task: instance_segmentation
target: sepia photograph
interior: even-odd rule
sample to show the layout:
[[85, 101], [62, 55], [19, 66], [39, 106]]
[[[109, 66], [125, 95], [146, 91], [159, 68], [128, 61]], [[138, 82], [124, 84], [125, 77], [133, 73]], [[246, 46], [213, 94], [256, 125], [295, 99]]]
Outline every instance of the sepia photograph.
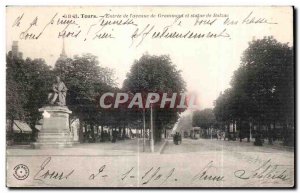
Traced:
[[6, 54], [6, 116], [6, 186], [10, 188], [147, 188], [295, 188], [296, 180], [295, 90], [294, 7], [290, 6], [98, 6], [19, 6], [7, 5], [6, 10]]

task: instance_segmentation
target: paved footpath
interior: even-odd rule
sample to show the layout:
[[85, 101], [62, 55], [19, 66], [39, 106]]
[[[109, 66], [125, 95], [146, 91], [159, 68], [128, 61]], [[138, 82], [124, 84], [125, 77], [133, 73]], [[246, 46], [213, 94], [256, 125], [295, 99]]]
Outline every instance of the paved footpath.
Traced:
[[163, 152], [164, 154], [181, 153], [195, 152], [224, 151], [247, 152], [259, 152], [272, 153], [272, 152], [276, 153], [280, 152], [283, 153], [292, 154], [293, 156], [294, 148], [283, 146], [277, 142], [274, 143], [274, 145], [270, 145], [266, 143], [262, 146], [255, 146], [254, 147], [253, 142], [246, 142], [245, 140], [241, 142], [237, 141], [228, 141], [212, 139], [199, 139], [195, 140], [187, 138], [183, 139], [183, 140], [181, 145], [175, 145], [170, 139], [168, 144], [165, 148]]
[[[72, 147], [68, 148], [62, 148], [58, 149], [54, 148], [44, 149], [34, 149], [29, 145], [18, 145], [12, 146], [7, 148], [7, 156], [24, 156], [22, 155], [31, 156], [42, 156], [46, 155], [57, 156], [74, 156], [72, 155], [81, 156], [113, 156], [120, 155], [118, 156], [135, 155], [143, 152], [143, 139], [128, 139], [126, 140], [119, 140], [115, 143], [108, 142], [100, 143], [90, 143], [76, 144]], [[156, 144], [154, 148], [155, 152], [158, 152], [163, 144], [162, 142]], [[145, 153], [150, 153], [149, 141], [146, 141], [145, 149]]]
[[[281, 149], [265, 146], [261, 147], [257, 147], [250, 143], [241, 143], [237, 141], [233, 142], [205, 139], [193, 140], [184, 138], [181, 145], [174, 145], [170, 139], [161, 154], [155, 153], [139, 153], [139, 150], [142, 146], [142, 141], [130, 140], [120, 141], [115, 144], [110, 143], [90, 144], [81, 144], [72, 148], [45, 150], [21, 149], [7, 149], [7, 182], [8, 186], [63, 187], [292, 187], [294, 184], [294, 152], [290, 149]], [[14, 168], [19, 164], [25, 164], [30, 170], [28, 178], [24, 180], [17, 180], [14, 176]], [[63, 174], [63, 176], [68, 175], [68, 178], [58, 179], [52, 177], [48, 174]]]

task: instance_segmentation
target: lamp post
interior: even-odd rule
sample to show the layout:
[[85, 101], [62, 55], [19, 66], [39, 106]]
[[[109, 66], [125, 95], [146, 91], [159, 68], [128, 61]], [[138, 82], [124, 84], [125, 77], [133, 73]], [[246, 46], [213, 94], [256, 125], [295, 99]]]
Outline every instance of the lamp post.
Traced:
[[145, 115], [145, 107], [143, 110], [143, 152], [145, 152], [145, 146], [146, 142], [145, 135], [146, 130]]
[[154, 134], [153, 129], [154, 131], [153, 126], [153, 111], [152, 102], [151, 104], [151, 108], [150, 111], [151, 109], [150, 113], [151, 111], [150, 116], [150, 122], [151, 128], [150, 126], [151, 131], [151, 135], [150, 144], [151, 152], [154, 152]]

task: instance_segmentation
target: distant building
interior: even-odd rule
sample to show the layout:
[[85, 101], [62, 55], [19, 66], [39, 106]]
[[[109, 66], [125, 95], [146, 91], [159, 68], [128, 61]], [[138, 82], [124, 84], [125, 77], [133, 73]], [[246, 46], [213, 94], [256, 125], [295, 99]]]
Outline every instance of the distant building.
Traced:
[[65, 50], [65, 42], [63, 37], [63, 44], [62, 51], [59, 58], [57, 59], [59, 60], [63, 60], [67, 58], [67, 56]]
[[10, 57], [18, 58], [22, 59], [23, 58], [23, 54], [24, 53], [20, 52], [19, 51], [18, 41], [13, 41], [11, 52], [10, 50], [8, 54]]
[[65, 49], [65, 42], [63, 37], [63, 42], [62, 49], [61, 53], [57, 60], [55, 64], [55, 67], [59, 69], [60, 73], [61, 77], [62, 76], [64, 69], [65, 62], [67, 58], [67, 55]]

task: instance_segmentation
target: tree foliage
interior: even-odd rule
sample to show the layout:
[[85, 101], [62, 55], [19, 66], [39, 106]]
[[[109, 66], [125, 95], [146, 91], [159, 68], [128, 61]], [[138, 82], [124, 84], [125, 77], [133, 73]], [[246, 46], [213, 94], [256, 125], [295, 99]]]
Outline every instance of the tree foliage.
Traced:
[[[97, 57], [91, 54], [84, 54], [80, 56], [76, 55], [73, 59], [70, 58], [60, 59], [56, 62], [54, 70], [55, 74], [60, 75], [68, 88], [67, 97], [67, 104], [69, 108], [73, 111], [72, 117], [79, 118], [81, 122], [84, 122], [89, 125], [113, 126], [118, 123], [117, 119], [119, 119], [122, 113], [111, 110], [110, 112], [105, 109], [99, 108], [99, 98], [103, 93], [108, 92], [116, 92], [117, 90], [115, 81], [113, 77], [114, 73], [112, 69], [103, 67], [100, 65]], [[80, 128], [81, 130], [84, 128]]]
[[25, 60], [15, 57], [7, 56], [7, 88], [6, 92], [7, 110], [7, 118], [12, 120], [19, 119], [27, 122], [35, 132], [35, 125], [42, 117], [38, 109], [47, 104], [47, 95], [51, 89], [55, 76], [59, 75], [68, 87], [67, 98], [67, 106], [73, 111], [72, 115], [86, 121], [95, 123], [104, 122], [103, 118], [108, 116], [104, 116], [105, 112], [96, 107], [98, 103], [97, 98], [101, 93], [113, 90], [115, 85], [115, 82], [113, 78], [113, 72], [111, 69], [102, 67], [99, 64], [97, 57], [90, 54], [85, 54], [81, 56], [75, 56], [72, 60], [71, 58], [59, 59], [56, 63], [54, 69], [47, 65], [43, 59], [33, 59], [28, 58]]
[[265, 38], [249, 42], [249, 47], [245, 50], [241, 59], [241, 65], [234, 73], [231, 83], [231, 88], [227, 89], [219, 96], [215, 102], [215, 106], [214, 110], [217, 120], [222, 122], [245, 121], [256, 123], [256, 124], [269, 126], [271, 124], [278, 123], [284, 126], [290, 125], [292, 128], [294, 123], [294, 71], [293, 48], [287, 44], [281, 43], [272, 37], [265, 37]]
[[[186, 87], [186, 84], [183, 79], [181, 73], [172, 62], [169, 56], [164, 55], [158, 56], [145, 54], [140, 59], [135, 61], [131, 68], [129, 73], [128, 73], [123, 85], [123, 90], [127, 92], [136, 93], [146, 93], [150, 92], [163, 93], [179, 93], [185, 91]], [[155, 127], [155, 132], [156, 140], [160, 140], [161, 133], [162, 129], [168, 126], [168, 124], [177, 122], [178, 116], [178, 112], [174, 109], [166, 109], [168, 108], [161, 109], [157, 108], [154, 113]], [[136, 117], [141, 117], [137, 115], [142, 112], [131, 112], [130, 120], [134, 121]], [[146, 110], [147, 118], [150, 112]]]
[[197, 111], [193, 112], [193, 117], [192, 122], [194, 127], [195, 126], [200, 127], [206, 129], [211, 128], [216, 126], [216, 120], [215, 116], [213, 112], [213, 109], [209, 108], [199, 111]]
[[37, 59], [33, 60], [29, 58], [25, 60], [15, 57], [7, 56], [7, 67], [6, 72], [7, 78], [6, 80], [7, 88], [6, 92], [7, 118], [13, 121], [17, 119], [25, 121], [30, 125], [33, 131], [33, 138], [35, 133], [35, 125], [40, 118], [41, 120], [41, 115], [38, 110], [40, 108], [45, 104], [47, 99], [47, 95], [42, 93], [47, 93], [50, 87], [50, 83], [53, 78], [50, 66], [47, 65], [43, 59]]

